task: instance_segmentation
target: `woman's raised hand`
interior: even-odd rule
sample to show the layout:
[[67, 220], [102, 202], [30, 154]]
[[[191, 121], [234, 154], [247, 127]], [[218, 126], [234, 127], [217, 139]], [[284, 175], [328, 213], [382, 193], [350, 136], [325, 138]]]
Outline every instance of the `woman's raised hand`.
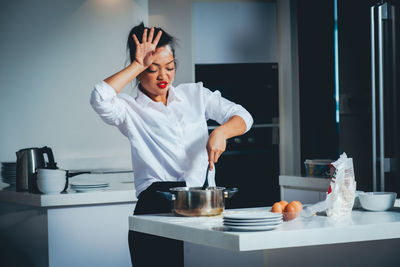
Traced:
[[136, 61], [144, 67], [146, 68], [150, 66], [154, 60], [153, 57], [154, 54], [158, 43], [160, 39], [162, 34], [162, 33], [161, 29], [157, 34], [153, 41], [154, 31], [154, 27], [152, 27], [148, 36], [148, 29], [144, 29], [142, 40], [141, 44], [135, 34], [133, 34], [133, 38], [136, 45], [135, 61]]

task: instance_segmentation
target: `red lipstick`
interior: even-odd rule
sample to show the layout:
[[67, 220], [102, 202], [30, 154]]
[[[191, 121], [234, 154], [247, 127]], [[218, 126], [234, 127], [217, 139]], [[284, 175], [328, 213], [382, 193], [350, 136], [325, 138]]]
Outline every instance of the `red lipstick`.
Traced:
[[165, 89], [167, 87], [168, 83], [166, 81], [162, 81], [158, 83], [157, 82], [157, 86], [162, 89]]

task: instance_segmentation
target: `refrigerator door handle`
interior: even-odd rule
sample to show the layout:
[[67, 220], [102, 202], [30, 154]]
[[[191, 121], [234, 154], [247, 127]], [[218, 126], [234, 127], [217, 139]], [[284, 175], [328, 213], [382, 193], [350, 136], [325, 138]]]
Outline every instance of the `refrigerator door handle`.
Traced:
[[375, 12], [376, 6], [372, 6], [371, 9], [371, 20], [370, 18], [371, 24], [371, 75], [372, 73], [371, 81], [372, 95], [371, 93], [372, 105], [372, 161], [372, 169], [373, 187], [373, 191], [377, 191], [377, 156], [376, 147], [377, 149], [376, 142], [376, 98], [375, 94], [376, 90], [376, 86], [375, 59]]
[[378, 49], [379, 57], [378, 61], [379, 71], [379, 113], [379, 147], [380, 169], [379, 167], [380, 173], [380, 190], [384, 192], [385, 185], [384, 187], [385, 178], [384, 180], [385, 174], [385, 163], [384, 158], [385, 154], [384, 147], [384, 91], [383, 93], [384, 87], [384, 73], [383, 62], [384, 58], [383, 43], [384, 42], [383, 37], [383, 14], [386, 10], [385, 5], [380, 5], [378, 8]]
[[[384, 56], [391, 52], [395, 55], [395, 13], [394, 6], [387, 3], [382, 3], [371, 7], [371, 84], [372, 90], [371, 94], [372, 104], [372, 136], [373, 186], [373, 190], [377, 191], [378, 177], [380, 185], [380, 191], [385, 191], [385, 172], [390, 172], [398, 164], [391, 164], [395, 159], [388, 161], [385, 157], [385, 132], [384, 103], [385, 99], [384, 92], [385, 88], [390, 89], [390, 84], [384, 79], [388, 74], [390, 75], [393, 70], [385, 69], [391, 59]], [[385, 30], [390, 24], [392, 31], [392, 38], [387, 39], [389, 33]], [[392, 42], [392, 47], [393, 51], [389, 51], [385, 45], [388, 41]], [[393, 75], [393, 79], [394, 89], [396, 80], [395, 75]], [[394, 60], [393, 65], [394, 70], [396, 68]], [[379, 134], [379, 140], [376, 139]]]

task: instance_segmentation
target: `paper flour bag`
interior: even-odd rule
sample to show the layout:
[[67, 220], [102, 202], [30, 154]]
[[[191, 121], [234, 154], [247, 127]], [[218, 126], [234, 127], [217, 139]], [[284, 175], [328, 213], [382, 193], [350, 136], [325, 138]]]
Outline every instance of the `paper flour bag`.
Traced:
[[328, 216], [333, 217], [341, 217], [345, 216], [350, 215], [354, 204], [356, 188], [356, 183], [355, 178], [352, 158], [347, 158], [347, 154], [343, 153], [338, 160], [332, 163], [335, 168], [335, 172], [332, 178], [328, 192], [326, 200], [326, 212]]

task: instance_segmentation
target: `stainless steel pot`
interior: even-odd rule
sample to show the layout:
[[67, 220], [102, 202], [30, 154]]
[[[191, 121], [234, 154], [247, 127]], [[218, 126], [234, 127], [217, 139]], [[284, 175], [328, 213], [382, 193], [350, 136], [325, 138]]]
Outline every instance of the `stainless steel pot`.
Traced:
[[226, 189], [223, 187], [209, 187], [203, 191], [202, 187], [176, 187], [170, 189], [171, 193], [163, 192], [159, 192], [170, 199], [173, 203], [172, 211], [176, 214], [184, 216], [212, 216], [221, 214], [224, 210], [225, 206], [224, 198], [229, 198], [239, 190], [236, 188]]

